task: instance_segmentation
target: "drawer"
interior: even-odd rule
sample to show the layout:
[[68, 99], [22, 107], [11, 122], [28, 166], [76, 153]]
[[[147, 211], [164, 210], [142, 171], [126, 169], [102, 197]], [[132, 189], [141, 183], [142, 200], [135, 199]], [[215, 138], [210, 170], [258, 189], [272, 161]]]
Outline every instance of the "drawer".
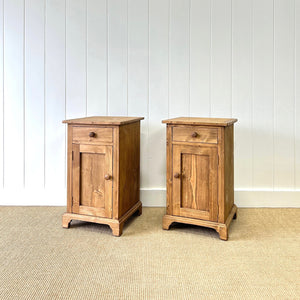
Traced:
[[187, 142], [206, 143], [217, 144], [218, 142], [218, 129], [214, 128], [205, 128], [196, 126], [192, 126], [178, 127], [174, 126], [173, 129], [173, 141], [183, 142]]
[[73, 143], [95, 144], [102, 143], [111, 143], [113, 140], [113, 130], [112, 128], [104, 127], [80, 127], [74, 126], [73, 129]]

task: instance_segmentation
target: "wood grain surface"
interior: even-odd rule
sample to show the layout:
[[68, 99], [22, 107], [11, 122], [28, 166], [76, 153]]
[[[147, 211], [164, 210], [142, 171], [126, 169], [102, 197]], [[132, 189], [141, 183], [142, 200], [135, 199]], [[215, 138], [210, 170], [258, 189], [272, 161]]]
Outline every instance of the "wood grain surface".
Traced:
[[101, 125], [120, 125], [127, 124], [139, 121], [144, 119], [144, 117], [127, 117], [121, 116], [123, 117], [107, 116], [94, 116], [92, 117], [78, 118], [74, 119], [64, 120], [63, 123], [76, 124], [80, 124]]
[[100, 143], [112, 143], [113, 137], [113, 131], [111, 127], [91, 127], [77, 126], [73, 126], [73, 143], [92, 144], [96, 145]]
[[172, 196], [173, 214], [175, 215], [214, 221], [217, 221], [218, 215], [218, 205], [217, 174], [218, 165], [217, 162], [218, 156], [216, 147], [200, 147], [185, 145], [173, 145], [173, 158], [172, 162], [173, 168], [173, 174], [178, 173], [180, 178], [173, 178]]
[[162, 121], [162, 123], [173, 124], [195, 125], [217, 126], [228, 126], [238, 121], [236, 120], [238, 119], [217, 118], [208, 118], [188, 117], [176, 117], [178, 118], [167, 119]]
[[[102, 125], [98, 124], [95, 127], [95, 119], [85, 118], [80, 119], [80, 122], [86, 122], [80, 125], [76, 123], [68, 123], [68, 181], [67, 212], [63, 217], [63, 226], [69, 228], [70, 216], [75, 219], [101, 223], [110, 224], [114, 235], [119, 236], [122, 234], [123, 224], [131, 214], [138, 210], [140, 215], [142, 212], [142, 207], [139, 199], [140, 167], [140, 118], [131, 118], [124, 123], [124, 117], [120, 118], [112, 117], [113, 121], [108, 127], [107, 121], [110, 119], [105, 118]], [[102, 118], [97, 118], [99, 123]], [[121, 125], [114, 125], [119, 122]], [[103, 217], [108, 220], [103, 221]]]
[[[218, 232], [221, 239], [227, 240], [228, 236], [228, 227], [236, 211], [236, 207], [234, 204], [234, 162], [233, 151], [234, 147], [233, 124], [237, 119], [210, 119], [196, 118], [176, 118], [163, 121], [167, 126], [167, 209], [166, 216], [163, 221], [163, 228], [167, 230], [172, 222], [180, 222], [200, 225], [215, 228]], [[185, 123], [191, 119], [194, 125]], [[209, 124], [204, 127], [204, 123]]]
[[217, 128], [205, 128], [198, 126], [174, 126], [173, 129], [173, 141], [189, 142], [198, 143], [196, 142], [206, 143], [210, 143], [217, 144], [218, 142], [218, 132]]

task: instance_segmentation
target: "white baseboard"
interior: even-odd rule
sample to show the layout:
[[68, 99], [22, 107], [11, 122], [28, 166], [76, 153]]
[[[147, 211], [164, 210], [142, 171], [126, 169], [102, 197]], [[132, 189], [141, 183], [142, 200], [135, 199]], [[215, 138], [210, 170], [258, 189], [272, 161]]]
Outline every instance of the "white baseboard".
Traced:
[[24, 189], [13, 189], [7, 188], [0, 190], [0, 205], [11, 206], [66, 206], [66, 189], [62, 188], [52, 189], [32, 189], [28, 188]]
[[[247, 190], [235, 190], [235, 202], [238, 207], [289, 207], [300, 208], [300, 190], [276, 191]], [[155, 207], [166, 206], [166, 189], [141, 189], [141, 198], [144, 206]]]
[[[234, 194], [235, 202], [238, 207], [300, 207], [300, 190], [292, 191], [271, 191], [239, 190], [235, 190]], [[166, 206], [166, 189], [141, 189], [141, 198], [144, 206]]]
[[[20, 189], [22, 190], [4, 189], [0, 189], [0, 205], [11, 206], [66, 206], [66, 189], [60, 188], [62, 189]], [[272, 191], [250, 190], [235, 190], [235, 202], [238, 207], [289, 207], [300, 208], [300, 190]], [[166, 189], [158, 188], [142, 188], [140, 195], [143, 206], [148, 207], [166, 207]]]
[[235, 190], [235, 202], [238, 207], [287, 207], [300, 208], [300, 190], [289, 190], [267, 191], [243, 190]]

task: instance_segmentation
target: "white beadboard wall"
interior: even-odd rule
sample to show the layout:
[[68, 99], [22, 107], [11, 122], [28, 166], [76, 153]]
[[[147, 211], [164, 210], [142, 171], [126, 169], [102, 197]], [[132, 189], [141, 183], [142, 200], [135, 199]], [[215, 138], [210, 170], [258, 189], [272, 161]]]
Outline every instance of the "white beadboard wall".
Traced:
[[165, 206], [165, 126], [160, 123], [162, 119], [178, 116], [233, 117], [240, 119], [235, 128], [235, 200], [239, 207], [300, 207], [300, 0], [0, 0], [0, 205], [66, 205], [66, 127], [61, 123], [62, 119], [96, 115], [114, 115], [145, 116], [141, 130], [141, 198], [144, 206]]

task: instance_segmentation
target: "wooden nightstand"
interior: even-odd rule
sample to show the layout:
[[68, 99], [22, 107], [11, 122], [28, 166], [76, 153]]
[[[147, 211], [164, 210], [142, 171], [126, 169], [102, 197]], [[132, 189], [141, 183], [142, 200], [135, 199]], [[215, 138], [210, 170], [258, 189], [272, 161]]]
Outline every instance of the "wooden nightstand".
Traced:
[[137, 211], [142, 214], [142, 205], [139, 199], [140, 167], [140, 120], [145, 119], [140, 117], [88, 117], [78, 119], [66, 120], [62, 122], [68, 124], [68, 168], [67, 211], [63, 216], [63, 227], [68, 228], [72, 219], [110, 225], [114, 236], [121, 236], [124, 222], [134, 213]]
[[168, 229], [173, 222], [185, 223], [213, 228], [218, 232], [221, 239], [228, 240], [228, 228], [233, 218], [236, 217], [237, 208], [234, 202], [234, 165], [233, 142], [234, 136], [233, 125], [238, 119], [202, 118], [186, 118], [182, 117], [162, 121], [167, 124], [167, 210], [166, 214], [163, 218], [163, 229]]

